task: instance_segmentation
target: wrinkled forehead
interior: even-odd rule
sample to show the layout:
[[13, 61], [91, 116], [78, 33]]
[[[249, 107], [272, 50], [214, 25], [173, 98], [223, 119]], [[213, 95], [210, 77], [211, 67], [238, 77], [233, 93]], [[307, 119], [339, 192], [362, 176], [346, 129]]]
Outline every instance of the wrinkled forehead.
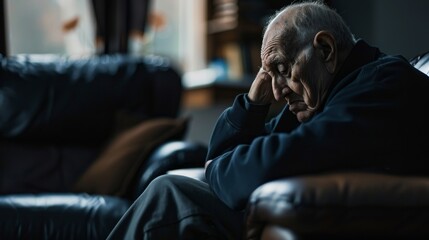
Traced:
[[293, 23], [290, 22], [288, 18], [282, 17], [277, 16], [268, 26], [264, 34], [261, 51], [261, 55], [274, 50], [282, 52], [282, 54], [290, 58], [294, 57], [299, 47], [296, 30], [293, 26]]

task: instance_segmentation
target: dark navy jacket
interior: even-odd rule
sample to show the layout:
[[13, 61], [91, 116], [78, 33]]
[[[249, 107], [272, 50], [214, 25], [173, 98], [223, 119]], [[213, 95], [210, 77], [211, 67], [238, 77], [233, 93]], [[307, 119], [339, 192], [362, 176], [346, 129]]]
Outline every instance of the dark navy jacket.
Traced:
[[424, 174], [429, 172], [426, 162], [428, 158], [429, 143], [428, 138], [428, 121], [426, 109], [429, 105], [429, 78], [409, 64], [407, 60], [400, 56], [389, 56], [359, 40], [341, 68], [334, 81], [324, 106], [307, 122], [299, 124], [287, 105], [278, 116], [267, 123], [265, 121], [270, 106], [252, 105], [245, 94], [237, 96], [232, 106], [224, 111], [218, 119], [211, 138], [207, 160], [213, 160], [206, 170], [206, 178], [214, 193], [232, 209], [243, 209], [252, 191], [265, 182], [283, 177], [332, 171], [362, 170], [381, 171], [394, 174]]

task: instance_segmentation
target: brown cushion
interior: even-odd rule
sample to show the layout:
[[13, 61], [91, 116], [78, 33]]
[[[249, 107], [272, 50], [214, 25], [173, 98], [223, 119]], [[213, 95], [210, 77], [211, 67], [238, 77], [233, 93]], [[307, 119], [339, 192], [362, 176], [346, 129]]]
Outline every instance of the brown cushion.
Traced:
[[172, 118], [159, 118], [157, 119], [147, 120], [125, 131], [117, 136], [105, 149], [87, 170], [83, 174], [77, 181], [73, 188], [74, 192], [85, 192], [95, 194], [102, 194], [123, 196], [127, 193], [128, 189], [138, 170], [141, 165], [155, 147], [167, 141], [181, 138], [187, 130], [188, 118], [170, 119]]

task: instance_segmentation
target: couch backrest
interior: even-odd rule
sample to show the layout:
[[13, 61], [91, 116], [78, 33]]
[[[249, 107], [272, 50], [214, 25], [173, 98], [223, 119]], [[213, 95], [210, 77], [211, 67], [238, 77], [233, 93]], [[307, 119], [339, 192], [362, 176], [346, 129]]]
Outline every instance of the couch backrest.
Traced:
[[79, 59], [54, 56], [43, 58], [30, 55], [22, 55], [6, 58], [0, 57], [0, 194], [28, 192], [55, 192], [67, 190], [96, 157], [99, 151], [115, 133], [144, 120], [162, 117], [176, 118], [179, 112], [182, 89], [181, 78], [178, 72], [166, 58], [154, 56], [103, 55]]
[[182, 88], [180, 76], [166, 58], [152, 56], [138, 57], [123, 55], [104, 55], [78, 59], [54, 56], [44, 59], [32, 57], [31, 55], [18, 56], [6, 58], [0, 58], [0, 108], [2, 112], [0, 116], [0, 140], [19, 140], [58, 143], [63, 142], [80, 144], [84, 143], [95, 144], [105, 141], [116, 128], [117, 117], [118, 113], [137, 118], [141, 120], [159, 117], [176, 117], [179, 111]]

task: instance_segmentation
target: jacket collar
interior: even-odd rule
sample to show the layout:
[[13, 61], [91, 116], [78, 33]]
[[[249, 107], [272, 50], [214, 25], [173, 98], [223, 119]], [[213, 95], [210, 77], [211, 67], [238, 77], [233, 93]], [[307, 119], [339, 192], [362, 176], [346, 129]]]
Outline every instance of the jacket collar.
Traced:
[[342, 79], [355, 70], [377, 59], [382, 55], [385, 55], [380, 52], [378, 48], [372, 47], [368, 45], [365, 41], [360, 39], [356, 43], [352, 49], [349, 55], [344, 62], [334, 79], [333, 85], [335, 85], [341, 79]]
[[336, 75], [328, 91], [327, 98], [323, 105], [318, 112], [323, 111], [324, 107], [331, 97], [335, 87], [338, 86], [342, 79], [346, 78], [350, 74], [354, 71], [371, 62], [372, 62], [385, 55], [384, 53], [380, 52], [380, 50], [367, 44], [363, 39], [359, 39], [354, 46], [340, 68], [339, 72]]

